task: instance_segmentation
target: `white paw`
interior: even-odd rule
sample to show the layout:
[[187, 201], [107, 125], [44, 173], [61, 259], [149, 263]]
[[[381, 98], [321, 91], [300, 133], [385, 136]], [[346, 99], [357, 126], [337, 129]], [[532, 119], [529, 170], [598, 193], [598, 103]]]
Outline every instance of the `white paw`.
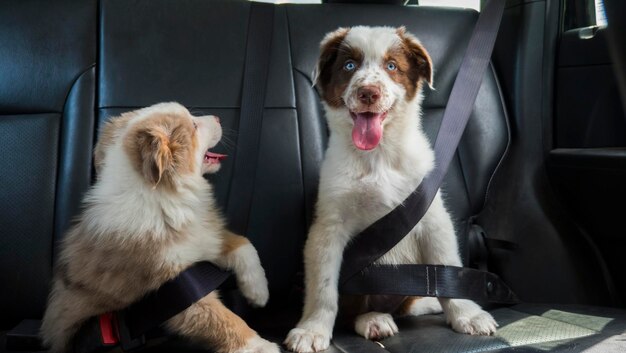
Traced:
[[371, 340], [377, 340], [392, 336], [398, 332], [398, 328], [390, 314], [375, 312], [370, 312], [357, 316], [355, 323], [355, 331], [360, 335]]
[[258, 336], [255, 336], [249, 340], [248, 344], [244, 347], [235, 351], [234, 353], [280, 353], [280, 349], [278, 345], [272, 342], [270, 342]]
[[238, 285], [244, 297], [254, 306], [261, 307], [265, 306], [269, 298], [268, 282], [266, 278], [264, 270], [261, 264], [255, 248], [250, 243], [242, 246], [230, 255], [235, 259], [231, 262], [234, 264], [233, 269], [236, 275]]
[[468, 312], [470, 315], [464, 315], [462, 314], [448, 320], [454, 330], [458, 332], [473, 335], [491, 335], [495, 333], [498, 325], [492, 315], [482, 310]]
[[288, 350], [299, 353], [319, 352], [328, 349], [330, 342], [330, 333], [315, 332], [311, 330], [299, 328], [294, 328], [289, 333], [284, 343]]
[[262, 307], [266, 305], [269, 297], [268, 283], [264, 272], [261, 267], [260, 271], [255, 271], [255, 274], [250, 273], [238, 278], [238, 285], [244, 297], [249, 301], [251, 305], [258, 307]]

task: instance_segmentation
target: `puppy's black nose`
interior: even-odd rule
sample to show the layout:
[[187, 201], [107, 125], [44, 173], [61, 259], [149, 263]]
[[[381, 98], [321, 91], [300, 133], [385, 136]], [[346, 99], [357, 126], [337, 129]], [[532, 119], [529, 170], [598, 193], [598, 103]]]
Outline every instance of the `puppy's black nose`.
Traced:
[[381, 93], [380, 89], [376, 86], [365, 86], [358, 88], [357, 93], [358, 99], [364, 104], [370, 105], [375, 103], [381, 98]]

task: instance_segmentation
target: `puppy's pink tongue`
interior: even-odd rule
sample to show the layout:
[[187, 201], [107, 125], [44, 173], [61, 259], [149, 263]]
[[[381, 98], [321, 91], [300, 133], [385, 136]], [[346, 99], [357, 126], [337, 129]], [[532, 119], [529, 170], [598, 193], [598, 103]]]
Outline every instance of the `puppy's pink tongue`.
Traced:
[[375, 148], [379, 143], [382, 136], [382, 122], [384, 114], [382, 113], [376, 113], [367, 112], [363, 113], [357, 113], [353, 114], [354, 124], [352, 135], [353, 142], [358, 149], [365, 150], [370, 150]]

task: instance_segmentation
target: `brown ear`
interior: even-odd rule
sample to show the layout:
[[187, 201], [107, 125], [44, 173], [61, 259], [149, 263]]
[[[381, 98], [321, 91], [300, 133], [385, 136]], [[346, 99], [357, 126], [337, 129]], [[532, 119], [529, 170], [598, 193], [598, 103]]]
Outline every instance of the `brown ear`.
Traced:
[[403, 42], [403, 45], [409, 55], [409, 57], [413, 62], [417, 75], [417, 79], [426, 81], [431, 89], [433, 89], [433, 66], [432, 61], [427, 51], [416, 37], [406, 31], [405, 26], [397, 28], [396, 32]]
[[172, 164], [172, 154], [170, 148], [170, 138], [165, 130], [158, 128], [150, 128], [138, 133], [137, 144], [139, 148], [141, 163], [141, 171], [147, 181], [154, 186], [158, 185], [162, 178], [164, 173], [169, 170]]
[[322, 90], [323, 90], [330, 80], [331, 67], [337, 57], [338, 50], [350, 29], [341, 27], [334, 31], [327, 34], [321, 42], [320, 47], [320, 55], [317, 63], [312, 75], [312, 84]]

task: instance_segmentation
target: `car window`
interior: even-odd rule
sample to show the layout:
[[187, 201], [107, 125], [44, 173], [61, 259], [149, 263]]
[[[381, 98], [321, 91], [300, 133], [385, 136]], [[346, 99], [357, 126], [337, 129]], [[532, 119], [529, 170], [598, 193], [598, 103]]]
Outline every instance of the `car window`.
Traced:
[[[408, 0], [408, 4], [410, 5], [435, 6], [455, 7], [470, 8], [477, 10], [479, 10], [480, 6], [480, 0]], [[321, 0], [253, 0], [256, 1], [266, 2], [279, 4], [286, 3], [321, 3]]]
[[480, 10], [480, 0], [418, 0], [418, 5], [429, 6], [437, 6], [454, 7], [471, 8], [476, 10]]
[[279, 4], [290, 3], [309, 4], [317, 4], [321, 3], [321, 0], [251, 0], [253, 1], [271, 3]]
[[605, 27], [607, 23], [604, 7], [604, 0], [564, 0], [563, 31], [580, 28], [596, 26], [601, 27]]

